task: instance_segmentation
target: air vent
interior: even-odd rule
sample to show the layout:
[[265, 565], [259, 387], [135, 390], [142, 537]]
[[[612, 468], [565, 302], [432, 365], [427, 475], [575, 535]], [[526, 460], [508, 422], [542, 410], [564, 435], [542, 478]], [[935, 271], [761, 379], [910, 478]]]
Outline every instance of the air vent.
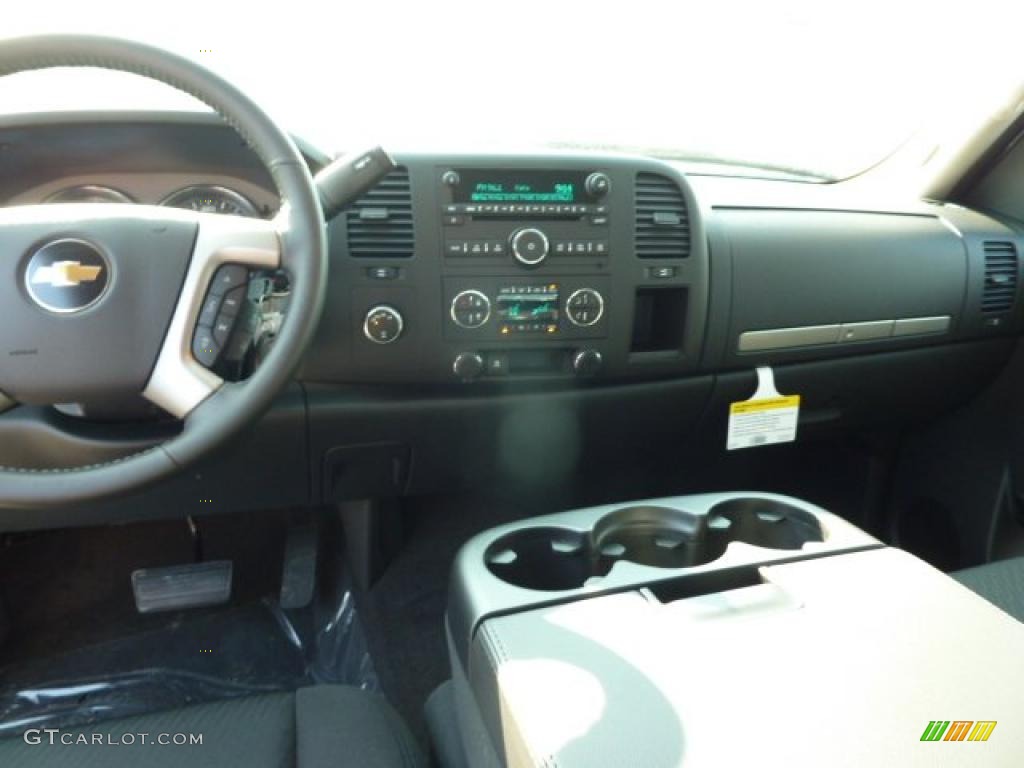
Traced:
[[402, 166], [389, 173], [385, 178], [351, 206], [347, 214], [348, 245], [351, 256], [358, 258], [410, 258], [414, 251], [414, 233], [408, 170]]
[[1017, 251], [1013, 243], [1004, 241], [990, 241], [984, 243], [985, 263], [985, 280], [982, 301], [982, 312], [987, 313], [1005, 312], [1013, 306], [1016, 294], [1018, 265]]
[[638, 258], [653, 259], [686, 258], [690, 251], [690, 230], [688, 213], [685, 199], [677, 184], [667, 177], [649, 173], [639, 173], [636, 179], [635, 246]]

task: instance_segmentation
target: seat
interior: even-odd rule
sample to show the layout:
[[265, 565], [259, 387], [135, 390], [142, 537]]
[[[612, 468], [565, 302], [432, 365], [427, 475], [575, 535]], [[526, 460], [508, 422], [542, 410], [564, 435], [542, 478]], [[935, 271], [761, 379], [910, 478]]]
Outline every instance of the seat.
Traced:
[[952, 573], [951, 576], [1020, 621], [1024, 621], [1024, 557], [998, 561]]
[[[28, 731], [25, 736], [0, 740], [0, 765], [51, 768], [225, 768], [232, 766], [251, 768], [379, 768], [426, 766], [426, 761], [401, 720], [382, 697], [348, 686], [323, 685], [286, 692], [224, 700], [118, 720], [104, 721], [85, 728], [62, 729], [51, 737], [46, 731]], [[172, 742], [176, 734], [202, 734], [201, 745], [156, 744], [162, 733]], [[141, 734], [148, 734], [143, 744]]]

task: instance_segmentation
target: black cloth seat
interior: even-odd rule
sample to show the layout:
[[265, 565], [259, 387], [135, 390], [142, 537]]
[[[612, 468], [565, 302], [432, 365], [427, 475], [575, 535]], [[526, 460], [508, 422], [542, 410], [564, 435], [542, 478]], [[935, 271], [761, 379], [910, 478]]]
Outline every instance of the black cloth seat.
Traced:
[[[379, 768], [425, 767], [426, 761], [400, 719], [382, 697], [353, 687], [324, 685], [283, 692], [220, 701], [100, 723], [85, 728], [63, 729], [52, 737], [45, 732], [30, 731], [26, 737], [0, 739], [0, 766], [60, 768], [225, 768]], [[202, 745], [155, 744], [161, 734], [202, 734]], [[148, 734], [148, 744], [141, 743], [141, 734]], [[126, 745], [129, 738], [136, 743]]]
[[1024, 556], [1012, 559], [998, 561], [952, 573], [951, 576], [1020, 621], [1024, 622]]

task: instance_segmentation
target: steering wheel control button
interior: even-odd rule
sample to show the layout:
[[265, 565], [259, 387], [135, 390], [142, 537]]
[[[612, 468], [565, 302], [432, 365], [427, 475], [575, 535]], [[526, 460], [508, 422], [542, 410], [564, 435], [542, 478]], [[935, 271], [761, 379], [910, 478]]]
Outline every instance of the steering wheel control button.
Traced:
[[196, 325], [211, 327], [215, 323], [221, 304], [221, 297], [211, 294], [205, 299]]
[[104, 297], [112, 282], [111, 267], [97, 246], [79, 239], [65, 238], [46, 243], [34, 253], [25, 266], [23, 278], [25, 288], [32, 301], [44, 310], [57, 314], [71, 314], [80, 312], [96, 304]]
[[453, 322], [460, 327], [467, 329], [474, 329], [485, 325], [491, 316], [491, 303], [489, 298], [479, 290], [470, 289], [459, 292], [451, 301], [450, 315]]
[[480, 377], [484, 371], [485, 365], [483, 358], [479, 353], [467, 353], [458, 354], [453, 363], [453, 373], [461, 380], [467, 382], [472, 381]]
[[215, 341], [213, 330], [207, 327], [198, 327], [193, 338], [192, 351], [193, 355], [200, 364], [207, 368], [212, 368], [216, 363], [219, 357], [221, 346]]
[[514, 257], [521, 265], [532, 267], [541, 264], [547, 257], [549, 250], [549, 242], [547, 237], [541, 230], [534, 228], [524, 228], [515, 232], [510, 239], [510, 247]]
[[386, 305], [379, 305], [370, 309], [365, 318], [363, 329], [364, 336], [370, 341], [376, 344], [384, 345], [392, 343], [400, 337], [404, 328], [404, 321], [400, 312], [393, 307]]
[[581, 327], [589, 327], [594, 325], [602, 318], [604, 311], [604, 300], [599, 292], [591, 288], [581, 288], [572, 293], [566, 301], [566, 313], [570, 321], [575, 325]]
[[247, 284], [248, 280], [248, 269], [242, 265], [232, 264], [220, 266], [215, 274], [210, 286], [210, 294], [221, 296], [238, 287]]
[[226, 317], [221, 315], [217, 320], [213, 327], [213, 337], [218, 346], [222, 347], [226, 346], [230, 338], [235, 322], [235, 317]]
[[219, 311], [219, 316], [224, 317], [234, 317], [238, 315], [245, 300], [246, 296], [246, 286], [243, 285], [233, 289], [224, 296]]

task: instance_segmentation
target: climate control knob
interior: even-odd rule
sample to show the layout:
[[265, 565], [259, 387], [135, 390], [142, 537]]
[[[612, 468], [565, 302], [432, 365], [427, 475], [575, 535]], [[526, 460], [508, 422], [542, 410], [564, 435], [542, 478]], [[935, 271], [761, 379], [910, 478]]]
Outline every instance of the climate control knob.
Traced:
[[472, 329], [481, 327], [489, 320], [491, 312], [491, 303], [489, 298], [480, 291], [473, 289], [460, 291], [452, 300], [450, 310], [450, 317], [455, 324], [463, 328]]
[[484, 361], [481, 355], [477, 353], [464, 352], [456, 356], [453, 365], [453, 371], [458, 378], [464, 381], [472, 381], [479, 377], [484, 371]]
[[510, 248], [515, 259], [521, 264], [528, 267], [537, 266], [545, 260], [549, 251], [549, 242], [547, 237], [541, 230], [534, 228], [522, 228], [513, 233], [510, 239]]
[[604, 311], [604, 301], [602, 296], [597, 290], [590, 288], [581, 288], [571, 293], [566, 302], [566, 315], [573, 324], [579, 327], [589, 327], [594, 325], [602, 318]]
[[401, 335], [404, 329], [404, 321], [400, 312], [395, 308], [388, 305], [379, 305], [371, 308], [367, 313], [364, 321], [363, 332], [365, 337], [370, 341], [376, 344], [389, 344], [397, 340]]
[[601, 368], [603, 361], [602, 355], [598, 351], [591, 349], [584, 349], [575, 353], [572, 359], [572, 365], [575, 373], [581, 377], [589, 377], [595, 375]]

